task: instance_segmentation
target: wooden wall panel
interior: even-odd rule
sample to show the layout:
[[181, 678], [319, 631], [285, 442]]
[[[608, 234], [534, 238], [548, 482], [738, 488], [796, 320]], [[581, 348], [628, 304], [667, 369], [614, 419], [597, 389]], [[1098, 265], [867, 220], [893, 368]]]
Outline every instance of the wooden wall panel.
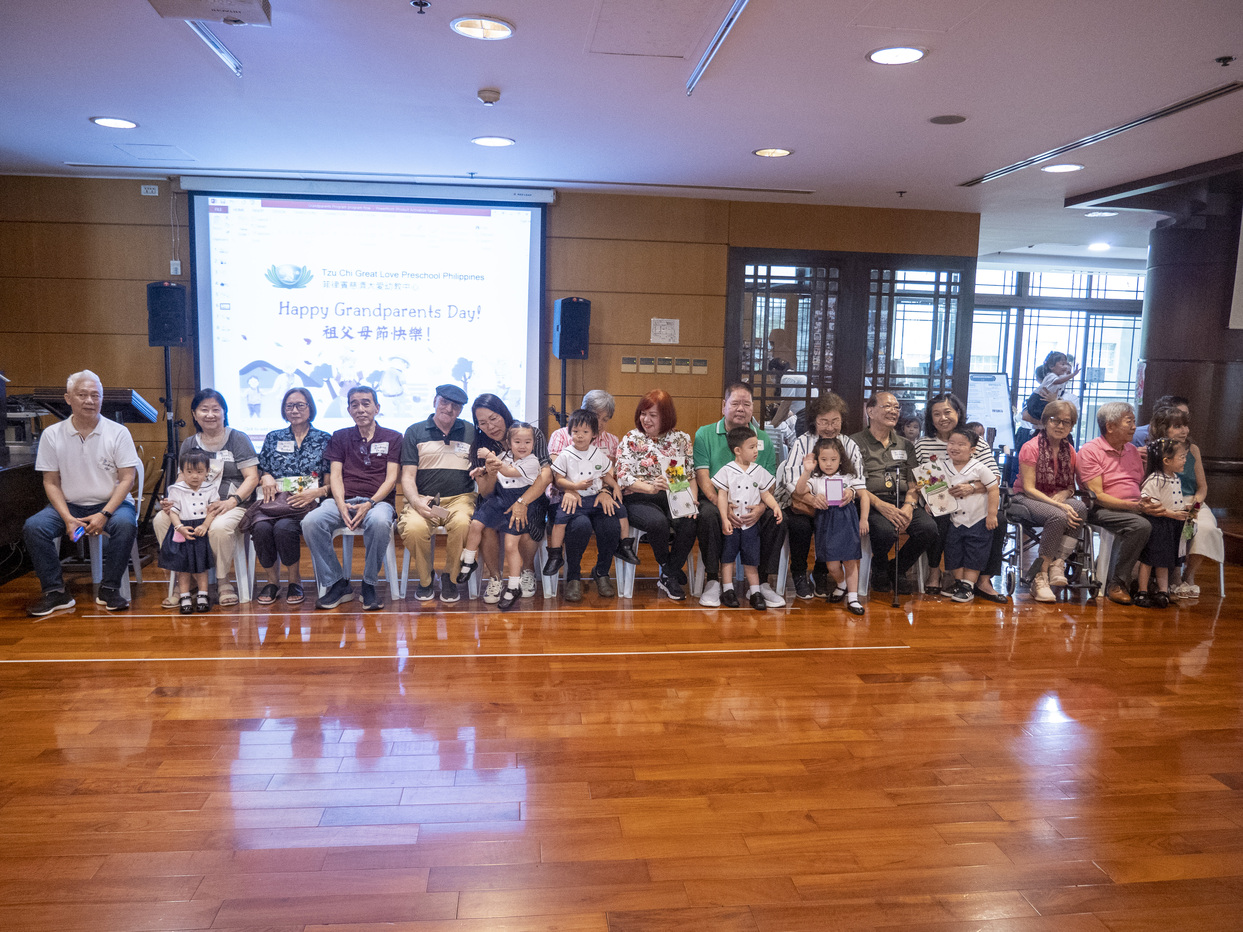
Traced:
[[707, 295], [725, 295], [727, 247], [714, 244], [638, 242], [622, 240], [550, 240], [547, 265], [547, 289], [578, 294], [579, 289], [603, 292]]
[[729, 202], [712, 200], [569, 192], [559, 194], [556, 204], [549, 212], [548, 235], [553, 238], [631, 240], [709, 243], [727, 243]]
[[167, 228], [153, 226], [130, 226], [68, 223], [0, 222], [0, 269], [11, 270], [19, 269], [24, 277], [49, 278], [124, 279], [147, 281], [163, 280], [168, 277], [171, 245]]
[[[680, 320], [680, 338], [682, 345], [718, 345], [722, 343], [722, 323], [725, 311], [725, 295], [642, 294], [577, 291], [572, 294], [592, 301], [591, 326], [591, 343], [614, 344], [638, 343], [647, 349], [656, 350], [649, 342], [652, 318], [671, 318]], [[569, 291], [551, 291], [548, 295], [549, 307], [558, 299], [571, 296]], [[680, 351], [676, 355], [690, 355]]]
[[[170, 205], [170, 183], [168, 179], [76, 179], [18, 176], [0, 176], [0, 221], [10, 221], [169, 226], [174, 212]], [[188, 217], [188, 201], [185, 193], [174, 194], [176, 218], [181, 226], [183, 251], [187, 243], [185, 227]], [[159, 196], [141, 195], [141, 185], [157, 184]]]
[[146, 282], [110, 279], [0, 278], [0, 307], [6, 311], [0, 328], [7, 332], [33, 333], [55, 331], [83, 333], [122, 333], [147, 337]]
[[750, 202], [730, 202], [729, 245], [737, 247], [751, 247], [974, 256], [978, 254], [979, 215], [972, 213]]

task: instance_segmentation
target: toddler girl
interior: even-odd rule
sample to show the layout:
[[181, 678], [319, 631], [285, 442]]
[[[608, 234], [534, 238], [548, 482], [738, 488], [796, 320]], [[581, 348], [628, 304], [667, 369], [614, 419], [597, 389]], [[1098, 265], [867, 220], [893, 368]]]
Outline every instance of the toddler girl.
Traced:
[[[207, 505], [219, 500], [219, 482], [207, 483], [211, 461], [209, 454], [199, 449], [181, 454], [179, 479], [167, 491], [166, 497], [173, 502], [169, 514], [172, 526], [160, 549], [158, 562], [161, 567], [175, 573], [179, 595], [179, 612], [184, 615], [209, 611], [208, 572], [214, 565], [214, 558], [206, 535], [213, 519], [207, 515]], [[197, 602], [191, 594], [191, 579], [197, 589]]]
[[[843, 572], [842, 580], [826, 600], [834, 604], [845, 598], [848, 610], [854, 615], [863, 615], [865, 610], [858, 598], [859, 562], [861, 558], [861, 534], [867, 532], [869, 504], [868, 496], [860, 496], [858, 491], [865, 488], [865, 481], [858, 476], [839, 438], [820, 438], [803, 460], [803, 470], [796, 485], [795, 495], [811, 494], [825, 500], [826, 508], [817, 508], [814, 519], [816, 554], [817, 562], [841, 563]], [[854, 505], [857, 499], [860, 503], [859, 508]]]
[[513, 422], [506, 436], [507, 450], [499, 457], [491, 451], [481, 451], [485, 468], [494, 464], [497, 468], [497, 485], [494, 494], [483, 500], [475, 509], [461, 558], [461, 568], [456, 580], [458, 584], [466, 583], [478, 565], [476, 557], [485, 526], [500, 533], [504, 542], [504, 567], [509, 582], [499, 598], [498, 606], [503, 612], [511, 609], [521, 596], [520, 580], [522, 565], [519, 543], [523, 532], [511, 530], [507, 512], [539, 476], [541, 468], [538, 458], [533, 454], [535, 435], [533, 426], [524, 422]]
[[[1147, 449], [1147, 474], [1141, 489], [1141, 499], [1147, 504], [1160, 503], [1162, 512], [1147, 514], [1152, 530], [1140, 558], [1137, 577], [1138, 591], [1132, 602], [1137, 606], [1165, 608], [1169, 603], [1169, 571], [1179, 565], [1184, 523], [1191, 515], [1183, 497], [1180, 473], [1185, 465], [1187, 453], [1185, 445], [1169, 438], [1150, 440]], [[1150, 577], [1155, 568], [1158, 592], [1150, 596], [1148, 592]]]

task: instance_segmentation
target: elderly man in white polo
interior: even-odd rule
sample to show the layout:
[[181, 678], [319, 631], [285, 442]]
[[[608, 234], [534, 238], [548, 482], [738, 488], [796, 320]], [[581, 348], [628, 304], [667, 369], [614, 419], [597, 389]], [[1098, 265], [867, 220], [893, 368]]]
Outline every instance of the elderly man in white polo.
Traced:
[[102, 577], [95, 601], [110, 611], [126, 610], [130, 603], [120, 595], [121, 576], [126, 573], [137, 526], [136, 506], [129, 494], [135, 480], [139, 458], [129, 431], [122, 425], [101, 416], [103, 384], [93, 371], [83, 370], [68, 377], [65, 398], [71, 409], [70, 417], [45, 429], [40, 437], [35, 469], [43, 474], [43, 485], [49, 504], [24, 524], [25, 542], [42, 589], [42, 597], [27, 608], [29, 616], [41, 617], [73, 608], [76, 603], [64, 584], [57, 542], [63, 537], [104, 536]]

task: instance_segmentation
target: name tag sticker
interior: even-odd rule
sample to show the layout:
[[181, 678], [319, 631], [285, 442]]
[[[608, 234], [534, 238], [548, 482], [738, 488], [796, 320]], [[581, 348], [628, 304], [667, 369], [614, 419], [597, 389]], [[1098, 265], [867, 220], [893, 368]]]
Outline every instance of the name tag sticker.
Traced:
[[463, 442], [455, 442], [454, 446], [456, 454], [462, 456], [469, 456], [470, 444]]
[[276, 448], [278, 453], [291, 453], [295, 451], [295, 442], [292, 440], [286, 440], [282, 441], [277, 441]]
[[905, 450], [893, 450], [891, 453], [891, 457], [894, 461], [903, 462], [907, 460], [907, 454]]
[[760, 440], [756, 442], [758, 442], [758, 451], [762, 452], [765, 448], [764, 441]]
[[234, 460], [233, 452], [227, 449], [219, 451], [215, 454], [215, 458], [223, 462], [233, 462]]
[[370, 452], [373, 454], [387, 454], [389, 451], [389, 443], [386, 441], [382, 442], [375, 442], [370, 445]]

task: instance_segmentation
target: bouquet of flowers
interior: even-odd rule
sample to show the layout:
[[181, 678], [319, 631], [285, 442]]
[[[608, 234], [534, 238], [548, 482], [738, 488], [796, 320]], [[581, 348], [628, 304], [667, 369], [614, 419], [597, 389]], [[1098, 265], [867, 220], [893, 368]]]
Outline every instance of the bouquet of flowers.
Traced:
[[929, 457], [930, 462], [911, 468], [916, 481], [916, 485], [927, 504], [927, 509], [934, 517], [952, 513], [957, 507], [955, 500], [949, 492], [949, 487], [944, 469], [938, 462], [938, 457], [934, 454]]
[[690, 481], [684, 464], [676, 459], [669, 459], [664, 466], [664, 473], [669, 485], [667, 492], [671, 516], [677, 518], [694, 516], [698, 514], [698, 508], [694, 497], [690, 489]]
[[1182, 539], [1189, 542], [1194, 536], [1196, 532], [1196, 521], [1199, 509], [1203, 506], [1203, 502], [1198, 501], [1191, 503], [1190, 510], [1190, 515], [1184, 523], [1182, 531]]
[[293, 493], [304, 491], [311, 489], [318, 488], [320, 484], [318, 473], [313, 472], [309, 475], [282, 477], [276, 479], [278, 491]]

